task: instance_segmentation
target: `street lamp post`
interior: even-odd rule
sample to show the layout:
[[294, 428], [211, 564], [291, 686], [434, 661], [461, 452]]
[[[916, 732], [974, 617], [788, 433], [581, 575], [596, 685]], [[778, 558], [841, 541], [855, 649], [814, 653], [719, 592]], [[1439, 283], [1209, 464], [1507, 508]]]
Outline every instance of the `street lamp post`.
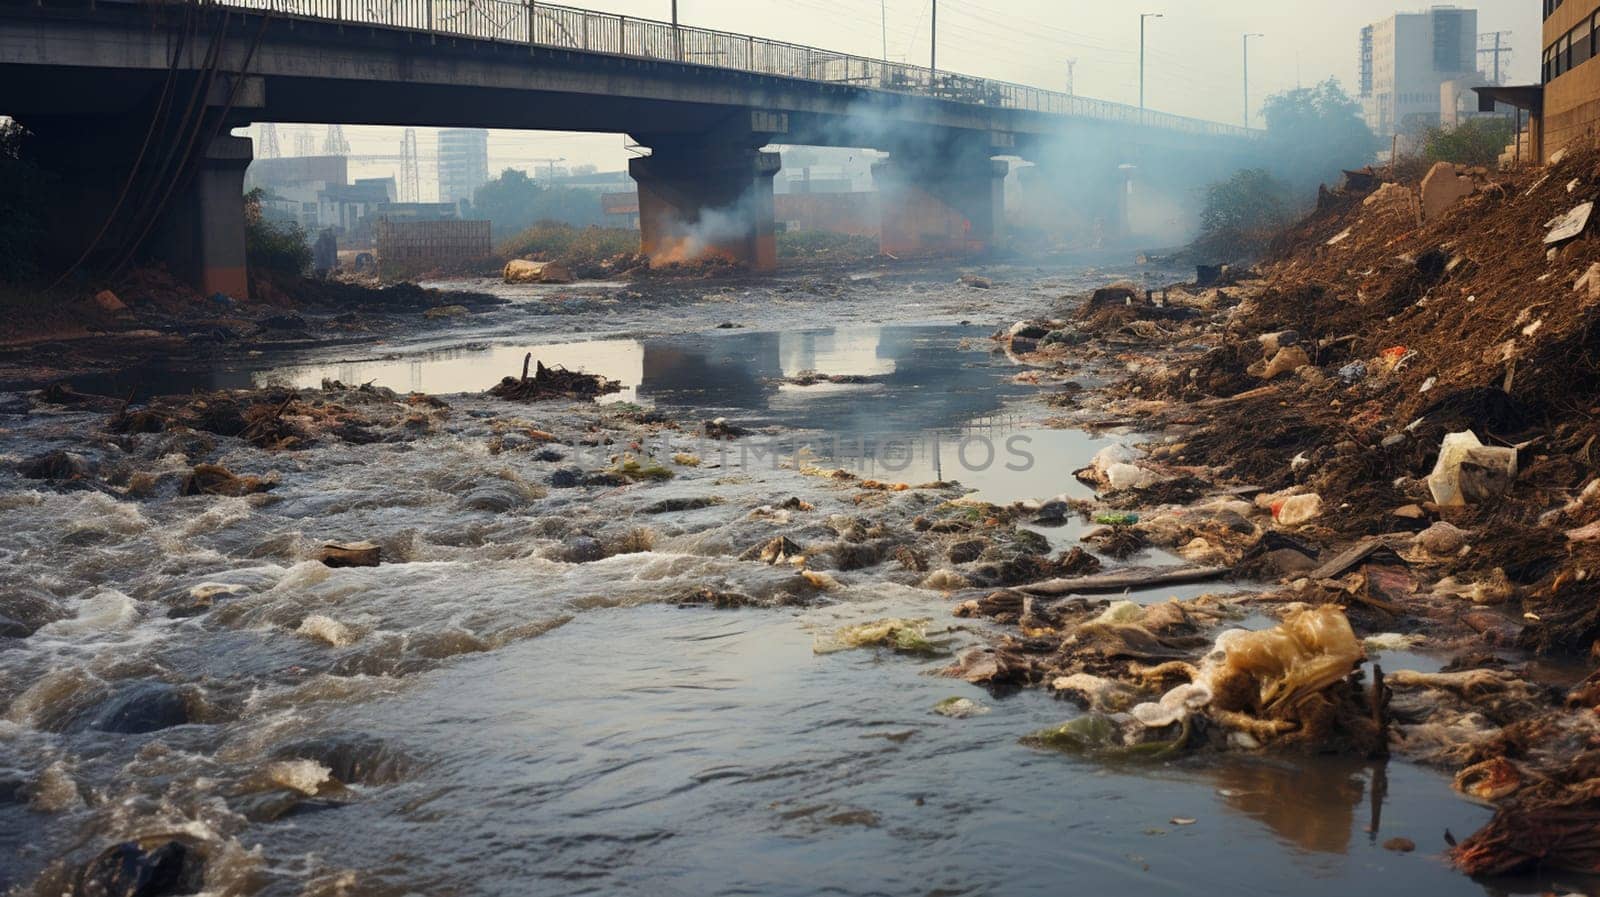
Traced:
[[1139, 73], [1139, 106], [1142, 111], [1145, 107], [1145, 27], [1147, 18], [1161, 18], [1165, 15], [1158, 13], [1141, 13], [1140, 18], [1140, 50]]
[[880, 0], [881, 27], [882, 47], [882, 59], [886, 64], [888, 60], [887, 27], [887, 0]]
[[937, 66], [936, 48], [938, 35], [937, 20], [937, 6], [938, 0], [931, 0], [931, 23], [930, 46], [930, 71], [937, 71]]
[[1266, 35], [1259, 33], [1245, 33], [1243, 37], [1243, 83], [1244, 105], [1244, 126], [1247, 130], [1250, 126], [1250, 114], [1248, 60], [1248, 40], [1253, 37], [1260, 38]]

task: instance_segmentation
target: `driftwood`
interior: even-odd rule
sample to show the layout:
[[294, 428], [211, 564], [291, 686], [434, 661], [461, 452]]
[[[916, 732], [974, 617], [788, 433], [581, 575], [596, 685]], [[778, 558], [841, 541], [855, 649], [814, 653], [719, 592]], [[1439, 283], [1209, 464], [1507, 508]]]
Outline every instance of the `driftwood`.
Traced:
[[1360, 566], [1375, 565], [1404, 567], [1408, 566], [1402, 558], [1380, 538], [1371, 537], [1360, 542], [1326, 562], [1308, 574], [1310, 579], [1319, 580], [1336, 578]]
[[1184, 567], [1180, 568], [1131, 568], [1087, 576], [1050, 580], [1019, 587], [1020, 591], [1040, 595], [1102, 594], [1153, 587], [1210, 581], [1223, 578], [1232, 571], [1226, 567]]
[[540, 362], [533, 362], [536, 367], [534, 376], [528, 377], [532, 354], [528, 353], [525, 357], [521, 378], [507, 377], [488, 391], [490, 395], [500, 398], [521, 401], [533, 401], [557, 398], [592, 398], [621, 391], [621, 385], [598, 375], [569, 371], [561, 367], [548, 368]]

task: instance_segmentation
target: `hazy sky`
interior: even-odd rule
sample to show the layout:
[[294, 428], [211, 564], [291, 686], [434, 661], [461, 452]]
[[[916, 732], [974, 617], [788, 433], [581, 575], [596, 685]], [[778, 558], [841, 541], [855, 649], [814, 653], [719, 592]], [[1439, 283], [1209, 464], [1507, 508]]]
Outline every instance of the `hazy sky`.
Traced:
[[[1128, 103], [1138, 102], [1139, 12], [1163, 13], [1147, 25], [1146, 102], [1153, 109], [1231, 122], [1243, 116], [1241, 35], [1248, 31], [1266, 35], [1251, 41], [1251, 105], [1270, 93], [1335, 76], [1354, 92], [1360, 27], [1398, 11], [1424, 8], [1373, 0], [1135, 0], [1133, 5], [1100, 0], [938, 0], [940, 69], [1065, 90], [1069, 59], [1075, 59], [1075, 84], [1078, 94]], [[765, 36], [868, 56], [881, 56], [886, 12], [889, 57], [924, 64], [928, 61], [931, 0], [678, 0], [681, 24]], [[534, 166], [531, 159], [554, 156], [615, 170], [626, 162], [623, 140], [617, 136], [494, 133], [491, 138], [491, 169]], [[1540, 5], [1534, 0], [1485, 0], [1478, 4], [1480, 32], [1509, 31], [1511, 78], [1521, 84], [1537, 80], [1540, 51]], [[593, 0], [569, 4], [641, 17], [670, 18], [670, 0]], [[398, 152], [399, 131], [363, 127], [349, 132], [356, 153], [391, 154]], [[432, 134], [422, 131], [423, 181], [431, 181]]]

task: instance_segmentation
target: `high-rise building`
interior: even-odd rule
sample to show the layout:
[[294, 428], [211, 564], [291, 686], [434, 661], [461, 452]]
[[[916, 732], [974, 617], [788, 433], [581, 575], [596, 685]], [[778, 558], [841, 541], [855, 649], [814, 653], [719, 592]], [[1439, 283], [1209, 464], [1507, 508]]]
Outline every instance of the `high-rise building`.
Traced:
[[447, 129], [437, 132], [439, 201], [443, 203], [457, 203], [463, 200], [471, 202], [477, 189], [488, 181], [488, 132], [481, 129]]
[[1477, 79], [1477, 10], [1440, 6], [1417, 13], [1400, 13], [1362, 29], [1360, 43], [1360, 93], [1369, 127], [1383, 140], [1441, 123], [1441, 89], [1447, 82]]

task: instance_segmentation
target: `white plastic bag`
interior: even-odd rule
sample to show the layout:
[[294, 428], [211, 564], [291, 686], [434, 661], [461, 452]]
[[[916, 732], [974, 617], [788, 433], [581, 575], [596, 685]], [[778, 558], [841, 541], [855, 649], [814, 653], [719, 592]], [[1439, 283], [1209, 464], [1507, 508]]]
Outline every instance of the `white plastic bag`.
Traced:
[[[1490, 484], [1508, 484], [1517, 477], [1518, 469], [1516, 449], [1484, 446], [1472, 431], [1447, 434], [1442, 441], [1439, 458], [1427, 481], [1435, 502], [1441, 506], [1457, 507], [1489, 498], [1498, 487]], [[1470, 463], [1487, 471], [1490, 476], [1474, 478], [1470, 487], [1464, 488], [1461, 468], [1463, 463]]]

